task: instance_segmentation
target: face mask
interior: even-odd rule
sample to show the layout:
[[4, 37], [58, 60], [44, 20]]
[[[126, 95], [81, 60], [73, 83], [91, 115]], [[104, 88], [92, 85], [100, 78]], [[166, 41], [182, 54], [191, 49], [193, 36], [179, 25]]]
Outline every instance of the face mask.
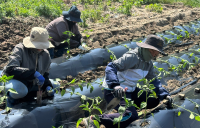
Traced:
[[143, 57], [143, 59], [147, 62], [148, 62], [156, 57], [153, 57], [149, 50], [150, 49], [142, 48], [141, 49], [141, 53]]

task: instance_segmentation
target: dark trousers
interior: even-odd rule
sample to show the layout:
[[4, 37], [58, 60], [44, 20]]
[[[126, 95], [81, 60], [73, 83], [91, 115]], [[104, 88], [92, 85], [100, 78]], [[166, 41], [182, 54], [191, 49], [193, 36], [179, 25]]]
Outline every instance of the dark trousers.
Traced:
[[58, 46], [56, 46], [54, 41], [52, 40], [54, 39], [50, 39], [51, 43], [56, 47], [54, 48], [48, 49], [51, 59], [53, 59], [55, 57], [59, 57], [68, 52], [66, 51], [69, 49], [73, 49], [79, 47], [81, 44], [80, 39], [81, 41], [81, 37], [78, 35], [74, 37], [73, 35], [70, 39], [70, 40], [74, 40], [75, 41], [70, 41], [69, 44], [70, 42], [70, 48], [68, 42], [66, 42], [61, 44]]
[[[121, 122], [120, 123], [120, 127], [123, 128], [127, 127], [129, 124], [138, 119], [138, 115], [135, 107], [133, 106], [128, 108], [127, 108], [124, 114], [123, 113], [123, 118]], [[100, 115], [100, 120], [101, 120], [100, 124], [102, 124], [107, 128], [118, 128], [118, 124], [113, 125], [113, 122], [114, 118], [118, 118], [120, 115], [119, 113], [116, 113], [112, 114], [106, 114]], [[139, 108], [142, 101], [146, 102], [146, 95], [145, 91], [138, 99], [137, 93], [141, 90], [138, 88], [136, 88], [134, 92], [126, 92], [126, 97], [134, 101], [135, 105], [136, 104]], [[147, 108], [150, 109], [156, 107], [159, 103], [159, 99], [153, 98], [149, 98], [147, 102]], [[104, 89], [104, 97], [107, 103], [108, 104], [114, 97], [110, 90], [108, 90]], [[115, 107], [115, 110], [118, 110], [119, 106], [125, 106], [125, 102], [123, 98], [122, 98], [119, 105]]]

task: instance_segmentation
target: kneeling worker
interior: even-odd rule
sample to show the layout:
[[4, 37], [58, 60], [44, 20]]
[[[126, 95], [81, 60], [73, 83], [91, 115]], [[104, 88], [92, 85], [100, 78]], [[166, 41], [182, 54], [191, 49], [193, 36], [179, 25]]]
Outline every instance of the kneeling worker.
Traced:
[[[79, 31], [77, 24], [77, 22], [82, 22], [82, 19], [80, 19], [81, 13], [77, 8], [76, 6], [72, 6], [69, 10], [70, 11], [63, 11], [63, 16], [57, 18], [49, 23], [46, 27], [47, 30], [49, 34], [51, 43], [56, 47], [54, 48], [48, 49], [51, 57], [52, 59], [55, 57], [59, 57], [66, 53], [68, 47], [70, 47], [70, 49], [77, 48], [81, 49], [82, 50], [87, 50], [86, 48], [82, 47], [81, 42], [82, 36]], [[73, 32], [72, 33], [76, 36], [71, 36], [67, 33], [63, 33], [67, 31]], [[64, 43], [62, 42], [65, 41]]]
[[7, 93], [8, 99], [9, 102], [14, 104], [18, 103], [26, 97], [27, 99], [27, 97], [31, 98], [36, 96], [38, 89], [38, 85], [44, 93], [45, 93], [49, 96], [54, 96], [55, 91], [53, 88], [59, 87], [59, 83], [55, 81], [49, 79], [49, 74], [48, 72], [50, 67], [51, 61], [51, 59], [48, 51], [47, 48], [53, 48], [54, 46], [50, 43], [48, 39], [49, 37], [47, 30], [44, 28], [39, 27], [35, 27], [31, 29], [30, 37], [23, 38], [23, 43], [20, 43], [15, 46], [13, 50], [11, 55], [10, 55], [8, 64], [4, 67], [2, 74], [3, 75], [11, 76], [14, 75], [13, 79], [9, 80], [5, 85], [6, 91], [11, 88], [15, 89], [16, 90], [18, 94], [17, 94], [10, 92]]

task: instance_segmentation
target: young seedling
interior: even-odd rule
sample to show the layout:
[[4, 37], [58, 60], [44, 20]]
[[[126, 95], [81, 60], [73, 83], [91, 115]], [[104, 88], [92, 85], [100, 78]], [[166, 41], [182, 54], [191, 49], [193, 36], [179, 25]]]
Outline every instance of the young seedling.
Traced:
[[123, 46], [128, 49], [129, 52], [131, 49], [132, 48], [130, 48], [126, 45], [121, 44], [119, 45]]
[[[3, 88], [4, 89], [0, 90], [0, 93], [2, 90], [4, 94], [0, 99], [0, 103], [1, 105], [4, 101], [5, 100], [7, 99], [7, 95], [8, 91], [12, 93], [19, 94], [15, 91], [17, 90], [15, 90], [12, 88], [11, 88], [6, 91], [5, 86], [6, 82], [7, 82], [12, 79], [13, 79], [14, 76], [9, 76], [7, 77], [6, 75], [2, 75], [4, 76], [0, 77], [0, 82], [3, 83]], [[6, 103], [6, 109], [5, 107], [6, 113], [8, 113], [10, 109], [7, 105], [7, 100]]]
[[123, 118], [123, 115], [127, 108], [131, 107], [132, 106], [138, 107], [137, 106], [137, 105], [133, 103], [135, 102], [130, 99], [125, 97], [127, 96], [125, 95], [124, 94], [125, 106], [126, 107], [120, 106], [118, 109], [118, 113], [121, 115], [117, 118], [114, 118], [113, 125], [117, 123], [118, 123], [118, 128], [120, 128], [120, 123]]
[[[196, 121], [200, 121], [200, 115], [185, 108], [181, 106], [177, 105], [173, 103], [171, 103], [175, 106], [181, 108], [189, 112], [190, 112], [190, 114], [189, 118], [191, 119], [195, 119]], [[199, 113], [198, 109], [200, 105], [193, 101], [187, 98], [185, 99], [187, 99], [192, 103], [196, 106], [195, 107]], [[181, 111], [179, 111], [178, 114], [179, 117], [181, 115]]]
[[110, 59], [113, 61], [118, 59], [116, 57], [114, 53], [115, 52], [110, 51], [106, 46], [107, 51], [113, 55], [110, 55]]
[[[143, 82], [144, 85], [139, 85], [141, 84], [137, 83], [137, 87], [141, 89], [138, 93], [138, 97], [140, 97], [144, 91], [146, 94], [146, 101], [141, 103], [140, 108], [141, 109], [145, 108], [145, 111], [144, 118], [146, 122], [146, 116], [147, 110], [146, 112], [147, 106], [147, 102], [148, 98], [151, 98], [149, 97], [154, 98], [158, 98], [155, 91], [154, 92], [155, 86], [152, 84], [149, 83], [153, 82], [156, 78], [152, 78], [154, 79], [148, 81], [146, 78], [144, 78], [137, 81], [139, 82]], [[161, 78], [159, 77], [158, 77], [159, 80]], [[150, 94], [148, 97], [149, 92]]]
[[[87, 97], [84, 95], [82, 95], [81, 98], [81, 100], [83, 104], [78, 107], [82, 107], [83, 109], [84, 110], [89, 112], [89, 119], [91, 116], [95, 118], [94, 120], [93, 120], [96, 127], [98, 128], [101, 126], [99, 125], [100, 119], [98, 115], [91, 115], [91, 112], [96, 109], [97, 110], [101, 113], [99, 114], [102, 114], [102, 110], [98, 107], [103, 100], [99, 97], [91, 98]], [[80, 118], [77, 122], [76, 127], [78, 128], [79, 125], [84, 118]], [[89, 102], [86, 100], [90, 100], [92, 102], [90, 106]], [[90, 119], [89, 121], [88, 119], [88, 125], [89, 123]], [[88, 126], [87, 128], [89, 128]]]
[[190, 33], [187, 31], [185, 31], [186, 35], [185, 36], [186, 38], [190, 38]]
[[70, 39], [72, 36], [76, 36], [70, 31], [66, 31], [62, 33], [65, 34], [69, 36], [70, 37], [66, 40], [65, 40], [62, 42], [60, 43], [64, 43], [67, 42], [68, 44], [68, 48], [66, 48], [67, 50], [67, 58], [71, 57], [69, 56], [70, 48]]

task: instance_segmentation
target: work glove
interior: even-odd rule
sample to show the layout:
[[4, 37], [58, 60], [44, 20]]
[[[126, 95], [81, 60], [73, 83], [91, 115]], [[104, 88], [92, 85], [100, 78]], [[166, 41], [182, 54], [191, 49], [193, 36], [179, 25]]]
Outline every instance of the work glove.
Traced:
[[115, 97], [119, 98], [120, 100], [124, 95], [125, 91], [126, 90], [122, 88], [124, 87], [119, 86], [115, 86], [117, 87], [114, 87], [113, 93]]
[[168, 105], [166, 105], [170, 108], [172, 108], [173, 107], [172, 102], [173, 104], [173, 100], [171, 96], [167, 96], [166, 98], [168, 101]]
[[47, 95], [51, 97], [54, 96], [54, 95], [56, 91], [53, 89], [51, 88], [53, 87], [47, 86], [46, 90], [47, 94]]
[[37, 84], [41, 86], [42, 87], [45, 81], [45, 79], [37, 70], [34, 74], [34, 76], [37, 80]]

